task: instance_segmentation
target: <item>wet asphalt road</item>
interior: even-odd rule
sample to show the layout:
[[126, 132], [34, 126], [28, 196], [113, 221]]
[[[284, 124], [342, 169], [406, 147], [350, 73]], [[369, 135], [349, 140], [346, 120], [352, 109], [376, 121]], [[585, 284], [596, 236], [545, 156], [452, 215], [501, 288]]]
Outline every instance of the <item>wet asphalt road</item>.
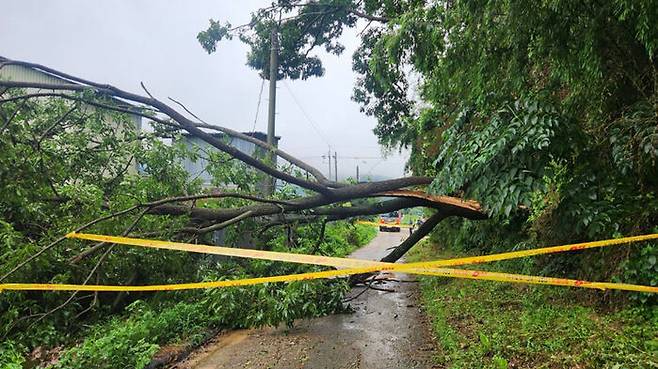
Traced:
[[[395, 369], [432, 368], [433, 343], [424, 316], [418, 307], [416, 283], [406, 282], [384, 282], [376, 287], [396, 290], [392, 292], [369, 290], [350, 303], [355, 311], [351, 314], [341, 314], [295, 322], [295, 327], [289, 330], [284, 327], [275, 329], [271, 328], [232, 331], [219, 336], [211, 343], [195, 353], [186, 361], [174, 367], [183, 369], [252, 368], [294, 368], [317, 369], [342, 368], [377, 369]], [[379, 233], [371, 243], [351, 254], [353, 258], [377, 260], [387, 253], [386, 249], [400, 243], [408, 233], [403, 231], [399, 233]], [[411, 281], [410, 276], [399, 274], [390, 275], [386, 277], [407, 281]], [[354, 296], [364, 288], [355, 288], [349, 295]]]

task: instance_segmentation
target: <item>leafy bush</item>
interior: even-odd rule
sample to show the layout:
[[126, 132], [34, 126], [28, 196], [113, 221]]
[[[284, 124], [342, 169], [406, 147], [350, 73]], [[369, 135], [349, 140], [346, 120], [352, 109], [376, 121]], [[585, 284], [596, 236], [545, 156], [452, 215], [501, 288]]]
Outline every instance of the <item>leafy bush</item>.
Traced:
[[[61, 368], [143, 368], [161, 345], [185, 341], [195, 341], [211, 328], [245, 328], [284, 323], [291, 327], [295, 319], [322, 316], [344, 310], [342, 299], [349, 286], [343, 280], [318, 280], [300, 282], [268, 284], [243, 287], [209, 289], [200, 291], [166, 292], [147, 300], [138, 300], [128, 306], [126, 316], [115, 317], [85, 333], [85, 339], [78, 345], [65, 352], [56, 367]], [[298, 273], [323, 269], [316, 266], [256, 261], [242, 265], [226, 258], [202, 270], [206, 280], [223, 280], [228, 275], [233, 279], [277, 274]], [[371, 227], [339, 223], [327, 225], [327, 235], [319, 248], [332, 255], [343, 256], [372, 239], [376, 233]], [[280, 250], [287, 249], [282, 235], [271, 241], [273, 249]], [[311, 240], [302, 236], [296, 241], [311, 248]], [[311, 227], [300, 227], [299, 234], [312, 233]], [[350, 238], [357, 243], [348, 243]], [[303, 247], [294, 251], [302, 251]]]
[[0, 368], [5, 369], [22, 369], [24, 364], [25, 360], [23, 356], [24, 348], [12, 341], [5, 341], [0, 344]]
[[481, 129], [474, 129], [473, 124], [468, 124], [473, 112], [465, 111], [456, 119], [454, 124], [443, 132], [441, 150], [434, 164], [438, 170], [431, 189], [438, 193], [454, 193], [465, 188], [467, 196], [478, 199], [483, 202], [487, 211], [495, 216], [506, 217], [520, 205], [527, 206], [531, 204], [529, 195], [544, 187], [540, 180], [550, 161], [550, 157], [539, 153], [555, 151], [550, 146], [557, 146], [553, 141], [563, 125], [554, 108], [541, 106], [535, 101], [516, 101], [514, 107], [505, 108], [489, 119]]

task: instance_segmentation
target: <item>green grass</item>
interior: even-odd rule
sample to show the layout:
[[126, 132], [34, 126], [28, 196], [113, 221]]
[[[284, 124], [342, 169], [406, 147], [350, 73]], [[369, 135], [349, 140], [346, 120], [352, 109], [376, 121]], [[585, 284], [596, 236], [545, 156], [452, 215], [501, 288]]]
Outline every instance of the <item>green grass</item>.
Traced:
[[[438, 348], [436, 360], [439, 367], [452, 368], [595, 368], [658, 368], [658, 307], [641, 309], [632, 307], [598, 306], [582, 298], [586, 291], [552, 286], [532, 286], [484, 281], [463, 280], [433, 277], [420, 277], [423, 304], [431, 321]], [[408, 261], [428, 260], [449, 257], [436, 246], [426, 242], [413, 249]], [[486, 269], [480, 264], [477, 269]]]

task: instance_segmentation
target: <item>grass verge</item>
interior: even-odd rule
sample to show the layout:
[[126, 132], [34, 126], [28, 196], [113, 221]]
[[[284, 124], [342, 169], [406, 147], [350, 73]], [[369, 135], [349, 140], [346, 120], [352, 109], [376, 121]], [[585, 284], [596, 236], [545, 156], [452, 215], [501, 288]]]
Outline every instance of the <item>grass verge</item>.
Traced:
[[[603, 368], [618, 369], [627, 368], [658, 368], [658, 307], [644, 308], [617, 306], [597, 306], [580, 298], [581, 290], [549, 286], [536, 286], [432, 277], [419, 277], [423, 304], [431, 322], [438, 346], [436, 360], [440, 368]], [[409, 262], [452, 257], [428, 240], [414, 248], [408, 258]], [[481, 264], [477, 269], [486, 269]]]

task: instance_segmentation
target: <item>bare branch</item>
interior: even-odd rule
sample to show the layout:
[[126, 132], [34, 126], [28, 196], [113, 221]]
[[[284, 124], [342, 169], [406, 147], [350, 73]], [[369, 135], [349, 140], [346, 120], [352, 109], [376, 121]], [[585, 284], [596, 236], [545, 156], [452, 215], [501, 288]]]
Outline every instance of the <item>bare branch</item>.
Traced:
[[153, 96], [146, 87], [144, 83], [142, 82], [144, 81], [140, 81], [140, 84], [142, 88], [149, 97], [153, 99], [154, 98]]
[[316, 168], [278, 148], [249, 135], [224, 127], [212, 125], [207, 123], [197, 123], [196, 126], [200, 128], [215, 130], [226, 134], [233, 137], [238, 138], [256, 145], [275, 154], [279, 157], [298, 167], [303, 170], [307, 171], [320, 183], [330, 187], [342, 187], [346, 185], [329, 180]]
[[191, 233], [198, 234], [198, 235], [208, 233], [213, 231], [220, 230], [238, 222], [251, 216], [253, 212], [251, 211], [246, 211], [246, 212], [226, 221], [206, 227], [202, 228], [197, 228], [189, 227], [181, 229], [181, 232]]
[[294, 205], [294, 203], [290, 201], [272, 199], [268, 199], [253, 195], [230, 192], [213, 192], [206, 194], [191, 195], [176, 197], [172, 197], [158, 200], [143, 204], [142, 206], [154, 207], [174, 202], [180, 202], [203, 199], [218, 198], [238, 198], [257, 202], [284, 205]]
[[[390, 252], [379, 261], [393, 263], [398, 260], [416, 244], [431, 232], [437, 224], [446, 218], [454, 214], [442, 212], [439, 211], [433, 215], [427, 220], [415, 231], [399, 245]], [[349, 278], [351, 286], [362, 282], [373, 276], [373, 273], [366, 273], [364, 274], [360, 274], [354, 275]]]
[[[92, 255], [97, 251], [106, 246], [108, 244], [105, 242], [100, 242], [95, 245], [85, 250], [79, 254], [69, 259], [69, 263], [75, 264], [84, 259]], [[122, 234], [122, 236], [126, 236], [130, 234], [148, 211], [149, 207], [142, 210], [134, 220], [125, 230]]]
[[312, 196], [290, 200], [288, 204], [283, 205], [267, 204], [261, 204], [235, 208], [225, 209], [191, 208], [173, 205], [165, 205], [154, 207], [151, 212], [152, 214], [171, 215], [189, 215], [193, 218], [202, 220], [219, 221], [227, 220], [235, 217], [249, 210], [253, 211], [252, 217], [272, 215], [283, 212], [308, 210], [314, 208], [338, 202], [371, 196], [376, 193], [410, 186], [425, 185], [430, 183], [432, 179], [425, 177], [407, 177], [403, 178], [382, 181], [378, 182], [362, 183], [334, 189], [331, 197], [320, 195]]
[[[81, 91], [90, 89], [99, 93], [150, 106], [155, 108], [175, 121], [185, 130], [192, 135], [206, 142], [212, 146], [261, 171], [268, 175], [301, 187], [330, 196], [332, 191], [328, 187], [315, 182], [308, 181], [278, 170], [270, 166], [262, 161], [227, 144], [198, 128], [196, 124], [166, 104], [156, 99], [134, 94], [109, 85], [102, 85], [86, 81], [87, 86], [68, 84], [55, 84], [28, 82], [0, 81], [0, 87], [37, 88], [57, 90]], [[14, 64], [34, 65], [33, 63], [14, 62]], [[35, 68], [41, 69], [41, 65]]]
[[175, 103], [200, 122], [195, 124], [198, 128], [204, 128], [218, 131], [230, 136], [252, 143], [262, 148], [271, 152], [292, 164], [293, 164], [302, 169], [307, 171], [317, 179], [319, 183], [332, 187], [341, 187], [341, 184], [328, 180], [322, 173], [314, 167], [294, 157], [275, 146], [251, 136], [228, 128], [213, 125], [206, 122], [191, 111], [181, 102], [169, 97], [169, 100]]
[[453, 214], [437, 212], [427, 220], [415, 231], [390, 253], [381, 259], [382, 262], [395, 262], [398, 260], [418, 242], [424, 237], [428, 235], [440, 221]]

